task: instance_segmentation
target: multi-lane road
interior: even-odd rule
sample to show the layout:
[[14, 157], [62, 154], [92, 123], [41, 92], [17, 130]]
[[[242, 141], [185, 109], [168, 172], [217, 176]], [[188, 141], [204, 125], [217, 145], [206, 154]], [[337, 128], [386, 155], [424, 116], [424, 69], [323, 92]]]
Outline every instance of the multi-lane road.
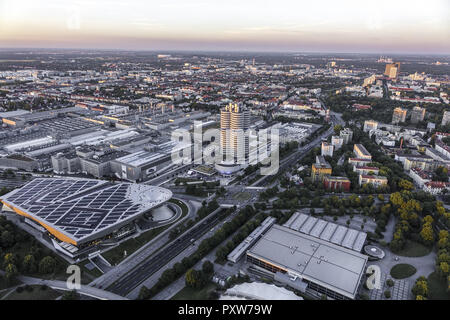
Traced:
[[219, 208], [201, 221], [195, 226], [185, 233], [150, 257], [112, 285], [108, 290], [114, 293], [124, 296], [169, 262], [188, 247], [205, 233], [211, 229], [220, 221], [221, 216], [220, 212], [224, 209]]

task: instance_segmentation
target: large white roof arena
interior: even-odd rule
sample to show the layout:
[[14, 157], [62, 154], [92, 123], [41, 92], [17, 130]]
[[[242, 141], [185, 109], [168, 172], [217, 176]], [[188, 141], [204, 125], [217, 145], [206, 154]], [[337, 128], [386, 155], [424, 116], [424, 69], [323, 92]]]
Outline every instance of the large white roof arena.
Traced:
[[150, 209], [164, 203], [172, 197], [172, 192], [164, 188], [153, 186], [124, 183], [113, 183], [99, 180], [70, 178], [36, 178], [21, 188], [13, 191], [1, 197], [1, 201], [17, 213], [28, 217], [38, 222], [60, 240], [77, 245], [94, 240], [108, 234], [133, 220]]

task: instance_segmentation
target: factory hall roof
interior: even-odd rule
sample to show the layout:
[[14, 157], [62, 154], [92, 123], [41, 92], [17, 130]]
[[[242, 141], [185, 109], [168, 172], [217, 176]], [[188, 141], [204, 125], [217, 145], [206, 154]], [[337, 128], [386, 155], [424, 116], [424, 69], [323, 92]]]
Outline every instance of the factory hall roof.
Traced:
[[268, 263], [276, 265], [285, 270], [291, 275], [313, 282], [350, 298], [354, 299], [357, 293], [358, 287], [364, 272], [365, 267], [368, 257], [362, 254], [321, 239], [313, 237], [280, 225], [273, 225], [247, 253], [250, 256], [263, 260]]

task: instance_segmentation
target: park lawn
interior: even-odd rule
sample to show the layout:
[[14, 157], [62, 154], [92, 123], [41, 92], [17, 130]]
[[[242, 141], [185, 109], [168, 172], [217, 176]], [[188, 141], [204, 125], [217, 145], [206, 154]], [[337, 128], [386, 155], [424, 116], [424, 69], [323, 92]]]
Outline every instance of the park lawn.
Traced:
[[208, 300], [208, 296], [209, 292], [214, 290], [216, 288], [216, 284], [209, 282], [204, 288], [200, 289], [195, 289], [187, 287], [185, 287], [181, 290], [174, 296], [170, 299], [173, 300]]
[[60, 296], [62, 295], [62, 294], [48, 287], [47, 288], [46, 290], [41, 290], [41, 286], [39, 285], [32, 285], [33, 291], [29, 292], [24, 289], [20, 294], [16, 291], [12, 292], [10, 295], [5, 298], [5, 300], [54, 300]]
[[431, 251], [432, 249], [420, 243], [409, 240], [407, 240], [404, 248], [397, 252], [393, 252], [397, 255], [407, 257], [420, 257], [428, 255]]
[[427, 280], [428, 284], [428, 299], [431, 300], [450, 300], [450, 292], [447, 291], [447, 282], [439, 277], [439, 275], [435, 272], [434, 272], [429, 275]]
[[396, 264], [396, 265], [392, 267], [390, 271], [390, 275], [395, 279], [404, 279], [409, 277], [415, 274], [417, 271], [415, 267], [409, 264]]

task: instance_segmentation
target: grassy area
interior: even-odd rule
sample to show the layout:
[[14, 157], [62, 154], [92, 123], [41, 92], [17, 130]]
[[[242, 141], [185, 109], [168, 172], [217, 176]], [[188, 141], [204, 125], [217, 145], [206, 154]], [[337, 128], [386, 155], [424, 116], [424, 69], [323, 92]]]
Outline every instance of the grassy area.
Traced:
[[167, 225], [162, 227], [156, 228], [145, 232], [139, 236], [135, 238], [131, 238], [123, 242], [119, 245], [106, 252], [102, 253], [102, 256], [106, 259], [113, 265], [120, 263], [124, 258], [124, 252], [126, 250], [127, 256], [133, 253], [137, 250], [142, 246], [154, 238], [158, 235], [165, 230], [171, 226]]
[[204, 165], [200, 165], [196, 167], [195, 170], [206, 174], [211, 174], [215, 172], [216, 170], [214, 168]]
[[251, 194], [248, 192], [240, 192], [233, 195], [233, 197], [234, 199], [240, 201], [245, 201], [251, 198]]
[[198, 182], [202, 183], [204, 181], [197, 178], [192, 178], [178, 177], [177, 179], [176, 177], [175, 183], [180, 183], [178, 184], [183, 185], [184, 182]]
[[77, 265], [80, 267], [81, 271], [81, 277], [82, 275], [81, 283], [83, 284], [87, 284], [89, 283], [94, 279], [99, 277], [103, 274], [97, 268], [93, 268], [92, 270], [87, 269], [86, 266], [91, 261], [86, 261], [85, 263], [79, 264]]
[[427, 247], [424, 245], [420, 243], [409, 240], [407, 240], [404, 248], [397, 252], [393, 252], [397, 255], [407, 257], [420, 257], [428, 255], [431, 251], [431, 248]]
[[171, 198], [168, 202], [174, 203], [174, 204], [179, 206], [182, 210], [182, 217], [184, 216], [188, 213], [188, 209], [187, 205], [183, 202], [177, 199]]
[[416, 269], [415, 267], [409, 264], [398, 264], [394, 266], [393, 266], [390, 271], [390, 275], [395, 279], [404, 279], [409, 277], [415, 274], [417, 270]]
[[447, 291], [447, 283], [445, 279], [441, 279], [437, 273], [433, 271], [429, 276], [427, 280], [428, 284], [429, 293], [428, 294], [428, 299], [433, 300], [450, 300], [450, 292]]
[[181, 290], [174, 296], [173, 296], [171, 300], [208, 300], [208, 298], [209, 292], [213, 291], [216, 287], [215, 283], [209, 282], [204, 288], [200, 289], [200, 290], [187, 287], [185, 287]]
[[6, 300], [54, 300], [58, 297], [62, 295], [62, 294], [48, 287], [47, 287], [44, 291], [40, 285], [31, 285], [32, 291], [25, 290], [25, 289], [21, 292], [20, 293], [16, 290], [4, 299]]

